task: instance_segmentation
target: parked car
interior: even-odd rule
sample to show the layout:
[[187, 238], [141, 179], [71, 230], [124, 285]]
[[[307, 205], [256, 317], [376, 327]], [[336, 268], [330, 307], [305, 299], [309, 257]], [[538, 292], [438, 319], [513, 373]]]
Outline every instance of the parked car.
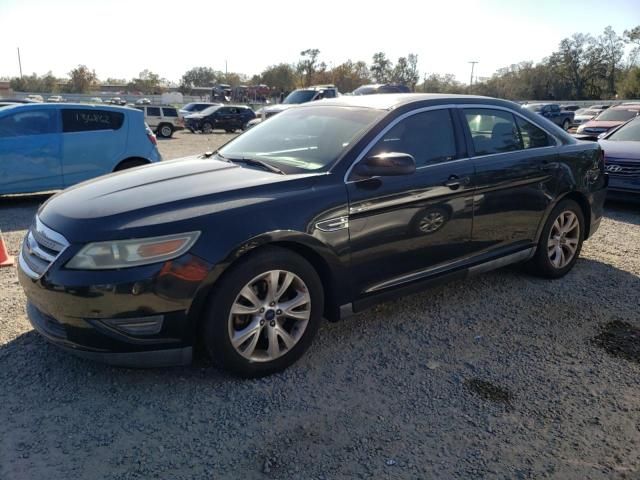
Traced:
[[106, 103], [114, 105], [118, 105], [123, 106], [127, 104], [127, 102], [126, 100], [119, 97], [113, 97], [108, 100], [107, 101]]
[[295, 90], [285, 97], [282, 103], [263, 107], [260, 118], [253, 119], [248, 126], [250, 128], [275, 115], [296, 105], [318, 100], [336, 98], [340, 96], [338, 89], [333, 84], [327, 85], [316, 85]]
[[136, 100], [135, 104], [138, 105], [149, 105], [152, 103], [150, 99], [146, 98], [144, 98]]
[[580, 125], [594, 118], [603, 111], [601, 110], [588, 108], [584, 108], [578, 110], [574, 112], [574, 118], [570, 126], [576, 128]]
[[34, 94], [30, 94], [32, 95], [29, 95], [24, 99], [32, 102], [42, 103], [44, 100], [42, 96], [40, 95]]
[[636, 117], [619, 127], [607, 133], [598, 142], [604, 150], [606, 169], [609, 175], [609, 185], [607, 198], [640, 201], [640, 117]]
[[38, 102], [34, 102], [30, 100], [22, 99], [8, 99], [0, 98], [0, 107], [7, 106], [11, 106], [19, 104], [35, 103], [39, 103]]
[[79, 355], [116, 364], [141, 366], [189, 363], [195, 342], [202, 342], [217, 364], [242, 376], [260, 376], [279, 371], [296, 361], [310, 345], [323, 316], [335, 321], [384, 300], [454, 278], [462, 278], [513, 263], [528, 262], [529, 271], [552, 279], [568, 274], [578, 258], [583, 241], [593, 235], [601, 221], [607, 181], [601, 147], [596, 142], [579, 142], [555, 125], [512, 102], [473, 96], [405, 94], [399, 95], [348, 96], [294, 107], [230, 141], [216, 152], [110, 176], [69, 189], [46, 202], [38, 212], [19, 256], [19, 278], [28, 298], [27, 311], [33, 326], [53, 343]]
[[524, 108], [543, 116], [557, 125], [563, 128], [563, 130], [567, 131], [574, 120], [574, 113], [570, 111], [561, 110], [559, 105], [555, 104], [532, 103], [524, 105]]
[[93, 97], [89, 99], [90, 104], [91, 103], [103, 103], [103, 102], [102, 98], [98, 97]]
[[244, 130], [248, 122], [255, 118], [255, 114], [250, 107], [243, 105], [224, 105], [220, 106], [212, 106], [198, 113], [185, 117], [185, 127], [193, 132], [200, 131], [203, 133], [210, 133], [215, 129], [222, 129], [229, 133], [231, 133], [239, 129]]
[[376, 84], [364, 85], [359, 87], [352, 92], [353, 95], [368, 95], [372, 94], [395, 93], [410, 93], [411, 90], [407, 86], [399, 84]]
[[567, 111], [571, 111], [575, 112], [581, 108], [579, 105], [570, 104], [566, 104], [564, 105], [560, 105], [560, 109], [563, 110]]
[[614, 106], [605, 110], [593, 119], [581, 124], [576, 131], [576, 137], [585, 140], [597, 140], [598, 136], [620, 125], [637, 116], [640, 112], [640, 105], [628, 104], [630, 105], [620, 105]]
[[210, 107], [215, 106], [221, 106], [223, 103], [199, 102], [193, 102], [187, 104], [177, 111], [180, 118], [184, 119], [188, 115], [200, 112]]
[[62, 96], [58, 95], [54, 95], [47, 98], [47, 102], [52, 103], [59, 103], [64, 101], [64, 99]]
[[8, 106], [0, 109], [0, 194], [28, 193], [40, 191], [61, 189], [104, 174], [157, 161], [161, 158], [155, 144], [155, 138], [149, 138], [145, 130], [144, 120], [141, 112], [127, 108], [78, 104], [66, 104], [45, 103]]
[[184, 127], [179, 119], [177, 109], [174, 107], [166, 105], [135, 105], [135, 108], [143, 112], [144, 114], [145, 121], [154, 132], [161, 137], [166, 138], [170, 138], [176, 130], [183, 130]]

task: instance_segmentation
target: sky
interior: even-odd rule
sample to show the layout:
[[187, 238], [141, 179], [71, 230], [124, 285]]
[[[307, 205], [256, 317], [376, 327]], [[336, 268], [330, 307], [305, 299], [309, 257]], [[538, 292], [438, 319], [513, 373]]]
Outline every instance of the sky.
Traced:
[[53, 72], [55, 76], [66, 77], [71, 68], [84, 64], [95, 70], [99, 79], [114, 78], [130, 79], [146, 68], [176, 83], [184, 72], [195, 66], [207, 66], [224, 71], [226, 61], [228, 70], [252, 75], [280, 62], [296, 62], [302, 49], [317, 48], [328, 66], [337, 65], [349, 59], [370, 61], [374, 52], [383, 51], [393, 60], [411, 53], [417, 53], [421, 76], [432, 73], [451, 73], [464, 83], [469, 82], [471, 60], [477, 61], [476, 76], [489, 76], [499, 68], [526, 60], [539, 61], [553, 51], [561, 40], [577, 32], [599, 34], [610, 24], [619, 34], [640, 24], [640, 0], [526, 0], [350, 1], [346, 0], [298, 1], [287, 0], [218, 2], [211, 0], [168, 1], [164, 0], [0, 0], [0, 77], [19, 76], [17, 50], [19, 46], [24, 74]]

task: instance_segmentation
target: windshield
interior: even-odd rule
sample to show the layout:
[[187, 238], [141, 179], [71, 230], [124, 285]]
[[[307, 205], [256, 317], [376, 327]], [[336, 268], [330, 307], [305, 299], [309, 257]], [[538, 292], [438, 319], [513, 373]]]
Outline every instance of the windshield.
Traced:
[[289, 109], [252, 128], [222, 148], [219, 152], [225, 157], [231, 159], [251, 158], [258, 159], [277, 166], [288, 173], [297, 173], [307, 171], [316, 171], [328, 168], [357, 138], [386, 112], [380, 110], [346, 107], [330, 107], [315, 106], [311, 107]]
[[365, 95], [374, 94], [376, 91], [376, 87], [366, 86], [362, 86], [353, 91], [354, 96], [355, 95]]
[[220, 108], [220, 106], [211, 106], [201, 111], [200, 114], [206, 116], [211, 114]]
[[638, 110], [613, 109], [609, 109], [604, 111], [594, 119], [600, 121], [625, 121], [629, 120], [637, 115]]
[[615, 141], [635, 141], [640, 142], [640, 119], [636, 119], [624, 125], [615, 131], [610, 135], [606, 137], [606, 140]]
[[525, 105], [524, 108], [534, 112], [539, 112], [543, 110], [544, 105], [536, 104], [532, 104], [528, 105]]
[[297, 90], [292, 92], [284, 99], [283, 104], [299, 104], [308, 102], [312, 100], [316, 93], [316, 90]]

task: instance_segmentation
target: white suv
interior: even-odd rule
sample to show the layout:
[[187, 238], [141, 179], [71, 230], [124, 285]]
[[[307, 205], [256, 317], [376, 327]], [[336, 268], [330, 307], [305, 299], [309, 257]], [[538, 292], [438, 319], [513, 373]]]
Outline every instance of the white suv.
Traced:
[[135, 108], [143, 111], [144, 115], [145, 121], [156, 134], [161, 137], [168, 138], [172, 136], [174, 131], [185, 129], [179, 119], [177, 109], [174, 107], [166, 105], [135, 105]]

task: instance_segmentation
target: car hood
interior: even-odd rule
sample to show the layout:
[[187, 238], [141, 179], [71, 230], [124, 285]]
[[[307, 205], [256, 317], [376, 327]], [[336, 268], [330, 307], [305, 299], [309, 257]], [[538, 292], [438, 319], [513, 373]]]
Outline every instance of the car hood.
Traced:
[[204, 118], [205, 117], [201, 114], [197, 113], [193, 114], [192, 112], [192, 114], [188, 114], [184, 115], [184, 118], [187, 119], [191, 119], [195, 120]]
[[605, 158], [610, 159], [631, 160], [640, 161], [640, 142], [634, 141], [611, 141], [602, 139], [598, 141], [605, 153]]
[[583, 124], [583, 128], [605, 128], [610, 129], [624, 123], [623, 121], [604, 121], [592, 120]]
[[275, 105], [268, 107], [264, 107], [264, 112], [267, 113], [278, 113], [287, 109], [297, 106], [301, 104], [277, 104], [279, 105]]
[[579, 120], [583, 121], [593, 119], [594, 117], [594, 115], [575, 115], [574, 118], [575, 120]]
[[175, 228], [193, 228], [193, 219], [269, 201], [274, 199], [276, 190], [282, 195], [283, 188], [281, 184], [291, 182], [289, 187], [293, 190], [309, 188], [318, 174], [282, 175], [208, 158], [189, 157], [182, 159], [172, 160], [115, 173], [82, 183], [63, 191], [48, 200], [38, 212], [40, 220], [49, 227], [65, 236], [71, 243], [124, 238], [135, 238], [137, 229], [144, 236], [168, 234], [167, 224], [176, 224]]

